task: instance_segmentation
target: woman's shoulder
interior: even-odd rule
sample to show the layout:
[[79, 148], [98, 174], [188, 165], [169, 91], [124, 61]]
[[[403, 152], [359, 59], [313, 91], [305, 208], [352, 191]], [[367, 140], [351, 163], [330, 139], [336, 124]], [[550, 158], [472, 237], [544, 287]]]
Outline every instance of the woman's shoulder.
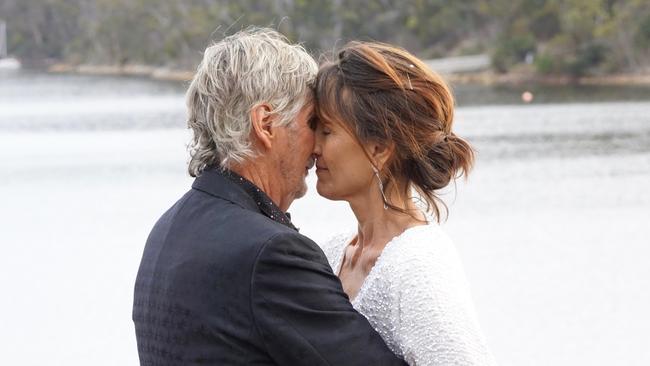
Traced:
[[438, 224], [430, 223], [426, 225], [416, 226], [408, 229], [389, 243], [388, 247], [387, 254], [403, 264], [403, 262], [424, 263], [433, 263], [430, 261], [450, 256], [454, 257], [456, 252], [455, 245], [446, 233], [442, 230]]
[[345, 230], [347, 231], [342, 231], [332, 235], [327, 238], [318, 245], [326, 252], [330, 250], [340, 249], [351, 240], [355, 233], [351, 230]]
[[318, 243], [321, 248], [325, 254], [332, 268], [336, 267], [336, 263], [338, 259], [341, 255], [347, 243], [349, 243], [354, 235], [354, 231], [350, 230], [346, 230], [335, 234], [323, 241]]
[[405, 290], [412, 287], [431, 286], [432, 282], [436, 284], [436, 289], [447, 281], [460, 285], [465, 283], [464, 269], [458, 252], [453, 242], [445, 232], [436, 224], [431, 224], [413, 227], [391, 241], [379, 259], [383, 262], [380, 276], [388, 276], [398, 289]]

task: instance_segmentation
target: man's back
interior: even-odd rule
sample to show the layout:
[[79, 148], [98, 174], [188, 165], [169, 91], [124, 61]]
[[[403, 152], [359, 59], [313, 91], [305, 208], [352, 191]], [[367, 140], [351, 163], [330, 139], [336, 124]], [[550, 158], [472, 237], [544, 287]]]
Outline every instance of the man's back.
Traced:
[[364, 318], [353, 310], [322, 252], [317, 245], [291, 228], [263, 215], [254, 199], [241, 188], [215, 170], [209, 170], [196, 180], [192, 189], [161, 217], [149, 236], [136, 282], [133, 318], [135, 323], [141, 364], [208, 364], [231, 365], [251, 364], [318, 365], [402, 364], [386, 347]]

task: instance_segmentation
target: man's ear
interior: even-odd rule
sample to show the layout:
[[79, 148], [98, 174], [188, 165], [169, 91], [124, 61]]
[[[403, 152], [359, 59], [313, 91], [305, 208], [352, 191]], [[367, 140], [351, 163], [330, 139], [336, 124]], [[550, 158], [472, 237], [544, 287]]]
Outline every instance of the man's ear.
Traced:
[[264, 103], [255, 106], [250, 113], [250, 117], [252, 125], [252, 129], [251, 133], [261, 146], [267, 149], [271, 148], [274, 137], [274, 128], [273, 124], [275, 121], [275, 116], [271, 113], [272, 109], [269, 104]]
[[394, 143], [387, 144], [375, 143], [373, 142], [368, 145], [368, 151], [371, 158], [377, 169], [381, 171], [389, 159], [392, 155], [394, 151], [395, 147]]

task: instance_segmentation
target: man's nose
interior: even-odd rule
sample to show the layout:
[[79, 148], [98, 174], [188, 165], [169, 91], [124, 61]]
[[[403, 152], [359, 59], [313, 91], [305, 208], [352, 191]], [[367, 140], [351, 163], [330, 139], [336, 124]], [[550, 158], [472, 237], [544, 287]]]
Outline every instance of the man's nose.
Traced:
[[315, 135], [313, 149], [313, 154], [316, 155], [320, 155], [321, 153], [321, 147], [319, 141], [319, 139], [317, 135]]
[[321, 154], [321, 150], [320, 145], [318, 142], [318, 139], [315, 140], [313, 150], [313, 155], [316, 157], [320, 155]]

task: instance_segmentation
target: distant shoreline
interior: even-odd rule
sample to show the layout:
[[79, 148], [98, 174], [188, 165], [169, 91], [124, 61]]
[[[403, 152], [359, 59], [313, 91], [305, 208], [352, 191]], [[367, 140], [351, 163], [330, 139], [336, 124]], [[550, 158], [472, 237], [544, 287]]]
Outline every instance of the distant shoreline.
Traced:
[[[444, 78], [452, 83], [463, 84], [477, 84], [489, 86], [516, 86], [526, 84], [532, 84], [558, 86], [581, 85], [614, 86], [650, 86], [650, 73], [634, 74], [618, 74], [595, 76], [588, 76], [577, 78], [566, 76], [544, 76], [531, 73], [514, 73], [498, 74], [492, 71], [483, 71], [479, 72], [472, 72], [448, 74], [443, 74]], [[157, 80], [185, 82], [192, 79], [195, 71], [144, 65], [89, 65], [85, 64], [77, 65], [57, 63], [46, 67], [45, 70], [50, 73], [67, 73], [91, 75], [135, 76], [146, 77]]]
[[532, 73], [512, 73], [500, 74], [490, 71], [483, 72], [454, 74], [445, 75], [446, 79], [452, 83], [469, 84], [516, 86], [527, 84], [531, 84], [555, 86], [569, 86], [573, 85], [598, 86], [645, 86], [650, 87], [650, 73], [636, 74], [617, 74], [593, 76], [576, 77], [555, 75], [540, 75]]
[[144, 65], [121, 65], [76, 65], [61, 63], [57, 63], [44, 68], [48, 73], [67, 73], [89, 75], [127, 76], [147, 77], [156, 80], [173, 81], [183, 82], [191, 80], [194, 74], [194, 71], [175, 69], [164, 67], [160, 67]]

